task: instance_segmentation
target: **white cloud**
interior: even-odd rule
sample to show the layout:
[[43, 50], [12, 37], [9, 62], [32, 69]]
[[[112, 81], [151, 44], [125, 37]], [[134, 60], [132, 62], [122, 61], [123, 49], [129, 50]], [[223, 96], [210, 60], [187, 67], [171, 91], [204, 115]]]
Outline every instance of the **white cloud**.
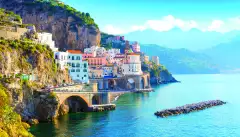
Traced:
[[105, 32], [111, 34], [122, 34], [126, 33], [123, 29], [115, 27], [112, 25], [106, 25], [103, 30]]
[[226, 32], [234, 30], [240, 30], [240, 17], [230, 18], [223, 21], [224, 20], [215, 20], [209, 21], [208, 25], [204, 24], [206, 25], [200, 24], [203, 22], [198, 22], [194, 20], [185, 20], [177, 18], [171, 15], [167, 15], [169, 16], [165, 16], [158, 20], [148, 20], [144, 23], [141, 25], [136, 25], [130, 26], [127, 28], [122, 28], [116, 27], [112, 25], [106, 25], [103, 29], [103, 31], [112, 34], [124, 34], [135, 31], [142, 31], [148, 29], [150, 29], [162, 32], [163, 31], [168, 31], [176, 27], [182, 29], [183, 31], [187, 31], [193, 28], [196, 28], [202, 31], [213, 31], [225, 33]]
[[224, 31], [222, 27], [225, 23], [221, 20], [213, 20], [210, 26], [208, 26], [208, 31], [218, 31], [219, 32]]

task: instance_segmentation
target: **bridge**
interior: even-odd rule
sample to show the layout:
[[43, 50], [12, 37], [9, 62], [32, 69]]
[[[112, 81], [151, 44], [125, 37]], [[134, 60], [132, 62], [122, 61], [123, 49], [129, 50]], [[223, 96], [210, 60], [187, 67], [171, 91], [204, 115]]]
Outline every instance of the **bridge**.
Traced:
[[94, 83], [90, 84], [82, 84], [70, 86], [55, 88], [51, 90], [55, 93], [59, 100], [60, 110], [60, 111], [64, 111], [64, 113], [73, 112], [90, 111], [94, 111], [93, 109], [103, 108], [107, 107], [107, 109], [113, 107], [115, 108], [115, 104], [111, 104], [110, 98], [111, 100], [111, 94], [108, 92], [98, 92], [97, 85], [97, 83]]

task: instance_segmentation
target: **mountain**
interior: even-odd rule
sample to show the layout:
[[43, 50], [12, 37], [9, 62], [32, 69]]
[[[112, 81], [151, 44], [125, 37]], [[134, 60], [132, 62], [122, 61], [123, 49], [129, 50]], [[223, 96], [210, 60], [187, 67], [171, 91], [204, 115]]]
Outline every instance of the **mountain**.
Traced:
[[13, 12], [19, 14], [22, 18], [23, 23], [27, 24], [31, 24], [35, 25], [37, 32], [49, 32], [53, 34], [53, 39], [57, 48], [64, 49], [78, 49], [82, 50], [87, 47], [95, 46], [96, 45], [100, 45], [100, 40], [101, 38], [99, 29], [93, 18], [89, 15], [91, 14], [78, 11], [75, 9], [57, 0], [0, 0], [0, 7]]
[[188, 31], [182, 31], [181, 29], [177, 28], [173, 28], [172, 30], [164, 32], [161, 32], [149, 29], [148, 30], [131, 32], [125, 35], [125, 38], [131, 41], [139, 41], [140, 43], [151, 44], [156, 44], [166, 46], [169, 48], [179, 49], [180, 48], [185, 48], [187, 49], [196, 51], [197, 50], [209, 48], [211, 47], [219, 44], [228, 42], [235, 37], [240, 34], [240, 31], [233, 31], [226, 33], [221, 33], [212, 31], [212, 32], [206, 31], [208, 32], [204, 32], [197, 29], [192, 29]]
[[206, 50], [202, 50], [199, 52], [207, 55], [212, 58], [215, 63], [219, 64], [222, 69], [222, 70], [227, 71], [225, 70], [231, 71], [235, 71], [235, 70], [240, 68], [240, 60], [239, 62], [240, 56], [240, 41], [238, 37], [233, 40], [233, 41], [226, 43], [219, 44], [211, 48], [205, 49]]
[[160, 63], [167, 67], [171, 73], [176, 74], [204, 74], [215, 73], [219, 73], [220, 71], [218, 67], [212, 60], [210, 57], [204, 54], [196, 52], [193, 52], [189, 50], [185, 49], [172, 49], [163, 47], [158, 45], [151, 44], [145, 45], [147, 44], [141, 44], [141, 51], [145, 52], [146, 55], [151, 56], [158, 56], [160, 59]]

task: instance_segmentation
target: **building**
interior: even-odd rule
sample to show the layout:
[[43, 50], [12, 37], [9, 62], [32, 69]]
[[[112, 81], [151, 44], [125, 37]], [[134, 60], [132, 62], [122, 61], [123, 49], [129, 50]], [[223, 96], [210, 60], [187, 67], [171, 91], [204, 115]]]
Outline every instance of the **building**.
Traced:
[[159, 65], [159, 57], [157, 56], [152, 56], [152, 62], [156, 64], [157, 65]]
[[68, 63], [67, 65], [68, 61], [68, 53], [66, 52], [54, 52], [54, 55], [55, 61], [58, 67], [62, 70], [68, 67]]
[[48, 45], [50, 48], [51, 50], [52, 48], [52, 51], [55, 51], [53, 52], [58, 51], [58, 48], [55, 47], [55, 43], [52, 39], [52, 34], [51, 33], [41, 32], [43, 33], [38, 33], [38, 42], [42, 44]]
[[89, 70], [89, 78], [92, 79], [99, 79], [103, 78], [103, 69], [102, 68], [98, 68], [94, 67], [95, 68], [90, 67]]
[[145, 54], [144, 58], [144, 62], [149, 62], [149, 56], [146, 56]]
[[86, 59], [84, 55], [83, 59], [84, 61], [88, 61], [89, 66], [92, 67], [100, 67], [106, 65], [107, 63], [106, 57], [86, 57]]
[[96, 51], [96, 55], [97, 57], [101, 57], [105, 56], [106, 52], [106, 49], [103, 47], [98, 47]]
[[68, 65], [69, 73], [73, 81], [74, 80], [76, 82], [87, 83], [89, 82], [88, 73], [88, 63], [87, 61], [83, 61], [82, 54], [83, 53], [79, 50], [67, 50], [68, 56]]
[[122, 74], [125, 75], [140, 75], [142, 74], [141, 65], [140, 57], [140, 53], [127, 53], [126, 56], [124, 63], [122, 66]]
[[132, 48], [133, 52], [140, 52], [140, 44], [139, 46], [138, 42], [134, 42], [132, 45]]
[[98, 47], [97, 46], [93, 46], [89, 48], [85, 48], [84, 51], [85, 54], [92, 54], [94, 58], [95, 56], [96, 58], [97, 52]]
[[113, 69], [114, 65], [112, 64], [107, 65], [102, 67], [103, 71], [103, 77], [106, 78], [113, 78]]

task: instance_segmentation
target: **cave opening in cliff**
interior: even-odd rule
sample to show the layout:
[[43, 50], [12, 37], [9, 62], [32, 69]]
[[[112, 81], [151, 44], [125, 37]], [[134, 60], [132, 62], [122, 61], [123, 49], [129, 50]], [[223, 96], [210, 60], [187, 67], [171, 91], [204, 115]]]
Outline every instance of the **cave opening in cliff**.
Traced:
[[88, 105], [81, 97], [77, 96], [72, 96], [68, 98], [67, 98], [65, 102], [65, 103], [68, 107], [69, 109], [69, 113], [85, 112], [88, 110]]

